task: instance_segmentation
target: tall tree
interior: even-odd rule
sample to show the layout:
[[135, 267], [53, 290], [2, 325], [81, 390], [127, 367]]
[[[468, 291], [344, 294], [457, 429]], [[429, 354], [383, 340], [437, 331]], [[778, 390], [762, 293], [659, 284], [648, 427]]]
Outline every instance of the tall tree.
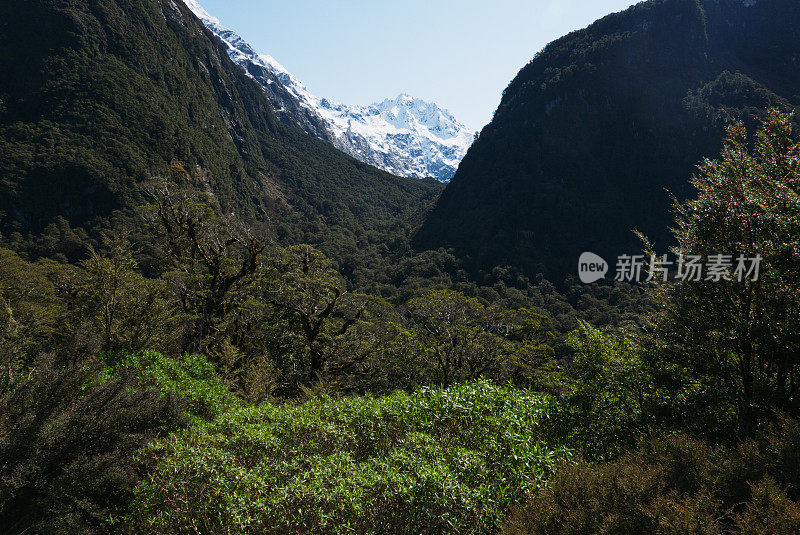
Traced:
[[295, 335], [301, 347], [300, 353], [307, 354], [309, 360], [301, 364], [307, 371], [307, 381], [314, 382], [338, 354], [341, 359], [344, 347], [354, 351], [335, 365], [340, 369], [350, 369], [377, 348], [363, 347], [356, 351], [348, 336], [359, 324], [368, 308], [369, 301], [365, 296], [348, 293], [345, 282], [334, 266], [333, 262], [311, 246], [301, 245], [288, 248], [276, 258], [275, 264], [278, 276], [273, 278], [268, 290], [268, 297], [274, 306], [274, 311]]
[[167, 244], [166, 251], [172, 270], [171, 279], [183, 311], [194, 319], [185, 336], [185, 348], [189, 350], [216, 348], [225, 341], [220, 336], [221, 326], [237, 306], [238, 290], [252, 283], [263, 262], [263, 254], [267, 247], [267, 240], [246, 226], [234, 215], [221, 215], [221, 209], [212, 195], [176, 185], [175, 181], [155, 179], [144, 185], [143, 190], [151, 203], [142, 210], [145, 220], [149, 222], [156, 238]]
[[[773, 406], [796, 410], [800, 391], [800, 270], [800, 146], [792, 140], [790, 116], [771, 109], [756, 138], [753, 150], [749, 150], [744, 125], [731, 125], [720, 160], [705, 160], [692, 182], [698, 191], [696, 198], [677, 206], [676, 255], [726, 256], [731, 265], [719, 280], [706, 272], [699, 281], [687, 280], [657, 284], [654, 291], [661, 304], [660, 331], [700, 381], [702, 390], [716, 390], [734, 407], [741, 429], [748, 430], [753, 426], [758, 415]], [[758, 256], [761, 260], [759, 274], [738, 272], [740, 258], [747, 259], [745, 269], [749, 272]]]

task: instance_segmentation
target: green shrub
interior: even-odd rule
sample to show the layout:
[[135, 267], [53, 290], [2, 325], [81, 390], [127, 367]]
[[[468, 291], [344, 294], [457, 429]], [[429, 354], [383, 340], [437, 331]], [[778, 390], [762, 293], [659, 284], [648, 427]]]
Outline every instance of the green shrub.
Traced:
[[340, 400], [317, 397], [299, 406], [264, 405], [233, 409], [211, 422], [189, 429], [145, 449], [141, 460], [153, 469], [150, 478], [140, 486], [128, 529], [136, 533], [486, 533], [496, 531], [501, 517], [516, 500], [536, 490], [568, 452], [546, 447], [547, 421], [554, 403], [547, 397], [482, 381], [444, 389], [424, 389], [412, 395], [400, 392], [381, 398], [366, 397]]
[[505, 530], [508, 535], [647, 534], [761, 534], [792, 535], [800, 533], [800, 483], [800, 422], [783, 417], [778, 423], [765, 428], [753, 439], [745, 441], [735, 448], [711, 447], [697, 440], [683, 436], [672, 437], [662, 442], [649, 444], [615, 462], [592, 465], [581, 463], [561, 469], [549, 484], [513, 515]]
[[[74, 359], [60, 353], [56, 356], [39, 356], [20, 382], [0, 385], [0, 533], [12, 535], [23, 534], [69, 535], [110, 533], [113, 519], [121, 516], [126, 510], [139, 477], [134, 460], [136, 452], [151, 440], [162, 437], [182, 423], [178, 400], [173, 396], [164, 396], [155, 389], [135, 388], [135, 379], [130, 373], [111, 380], [103, 379], [103, 370], [97, 361]], [[0, 352], [0, 364], [5, 364], [6, 355]]]
[[189, 415], [197, 418], [210, 420], [241, 403], [218, 378], [211, 363], [202, 355], [186, 355], [176, 358], [166, 357], [155, 351], [145, 351], [141, 353], [123, 357], [115, 366], [118, 373], [133, 370], [141, 383], [147, 386], [156, 388], [166, 393], [174, 393], [187, 402]]
[[568, 370], [568, 380], [562, 414], [564, 431], [576, 448], [580, 449], [587, 458], [593, 460], [606, 460], [614, 458], [635, 445], [639, 437], [650, 435], [653, 430], [653, 415], [660, 402], [666, 399], [666, 393], [656, 382], [644, 349], [636, 339], [623, 333], [605, 334], [587, 323], [580, 321], [579, 328], [569, 336], [568, 343], [574, 352], [573, 358]]

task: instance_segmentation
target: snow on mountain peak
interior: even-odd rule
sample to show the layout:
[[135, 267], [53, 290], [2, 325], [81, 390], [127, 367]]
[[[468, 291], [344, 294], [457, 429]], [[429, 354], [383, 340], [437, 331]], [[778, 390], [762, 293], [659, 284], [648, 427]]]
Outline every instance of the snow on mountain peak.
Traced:
[[367, 106], [350, 106], [315, 96], [291, 73], [270, 55], [258, 53], [237, 34], [211, 15], [195, 0], [184, 0], [187, 6], [227, 47], [229, 56], [252, 78], [261, 86], [282, 121], [300, 126], [309, 133], [327, 141], [355, 158], [397, 175], [420, 178], [431, 176], [443, 182], [450, 180], [474, 139], [474, 133], [461, 124], [447, 111], [433, 104], [404, 93]]
[[187, 6], [199, 19], [205, 23], [209, 22], [214, 23], [219, 25], [220, 21], [216, 18], [209, 14], [199, 3], [194, 0], [183, 0]]

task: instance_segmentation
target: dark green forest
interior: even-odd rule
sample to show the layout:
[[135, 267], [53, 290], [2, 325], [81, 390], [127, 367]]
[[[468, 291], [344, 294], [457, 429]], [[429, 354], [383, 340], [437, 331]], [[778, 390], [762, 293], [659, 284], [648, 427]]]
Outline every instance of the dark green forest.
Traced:
[[279, 123], [259, 87], [228, 59], [225, 49], [184, 6], [143, 0], [111, 2], [37, 0], [21, 6], [14, 2], [3, 2], [0, 14], [5, 23], [0, 54], [0, 174], [0, 227], [5, 234], [46, 256], [63, 255], [73, 262], [84, 253], [81, 247], [70, 249], [70, 244], [85, 235], [96, 244], [103, 229], [136, 224], [124, 221], [143, 200], [136, 185], [153, 176], [179, 174], [197, 189], [213, 194], [222, 209], [250, 221], [259, 221], [277, 239], [286, 242], [319, 244], [343, 263], [367, 247], [377, 249], [375, 232], [391, 227], [395, 220], [410, 219], [441, 190], [434, 182], [395, 177], [354, 160], [296, 129]]
[[645, 232], [662, 252], [675, 244], [670, 233], [672, 197], [687, 200], [693, 193], [688, 181], [702, 158], [718, 155], [728, 122], [741, 119], [752, 130], [765, 118], [766, 109], [776, 105], [789, 112], [800, 104], [797, 88], [800, 81], [799, 47], [800, 7], [794, 0], [660, 0], [641, 3], [550, 43], [531, 60], [508, 86], [491, 123], [485, 127], [415, 239], [417, 248], [453, 247], [472, 274], [481, 275], [499, 264], [516, 265], [529, 277], [541, 273], [558, 284], [584, 251], [592, 251], [606, 258], [638, 252], [639, 242], [632, 229]]
[[[0, 534], [137, 534], [800, 534], [800, 144], [794, 118], [793, 7], [782, 0], [760, 0], [754, 7], [731, 1], [650, 0], [554, 43], [523, 68], [450, 186], [392, 176], [359, 162], [277, 120], [266, 99], [183, 4], [165, 0], [37, 0], [0, 4], [0, 295]], [[764, 261], [758, 279], [687, 280], [655, 277], [650, 283], [577, 283], [572, 246], [598, 245], [589, 231], [603, 230], [608, 247], [625, 244], [634, 253], [759, 255]], [[514, 246], [516, 215], [537, 218], [526, 222], [536, 246]], [[468, 244], [435, 229], [446, 221], [473, 241]], [[610, 205], [630, 209], [596, 223]], [[678, 192], [671, 205], [659, 196], [665, 187]], [[543, 102], [566, 95], [541, 118]], [[590, 142], [598, 128], [607, 128], [603, 143]], [[645, 69], [633, 82], [624, 69]], [[529, 150], [532, 131], [542, 146]]]

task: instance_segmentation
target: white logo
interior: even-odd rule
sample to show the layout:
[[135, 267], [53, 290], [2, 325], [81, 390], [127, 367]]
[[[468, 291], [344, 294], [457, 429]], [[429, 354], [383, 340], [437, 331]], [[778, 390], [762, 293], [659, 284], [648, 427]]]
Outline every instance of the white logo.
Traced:
[[[667, 282], [671, 280], [690, 282], [757, 282], [760, 277], [763, 258], [760, 254], [750, 257], [743, 254], [738, 255], [714, 254], [704, 256], [679, 254], [677, 261], [671, 261], [668, 255], [651, 255], [649, 260], [643, 255], [625, 255], [617, 257], [615, 281], [635, 283], [641, 282], [643, 278], [648, 282], [656, 280]], [[602, 257], [590, 252], [585, 252], [580, 256], [578, 267], [580, 281], [588, 285], [603, 279], [609, 271], [609, 265]]]
[[590, 252], [585, 252], [580, 256], [578, 265], [579, 277], [582, 283], [589, 284], [596, 282], [604, 278], [609, 270], [608, 264], [602, 257]]

